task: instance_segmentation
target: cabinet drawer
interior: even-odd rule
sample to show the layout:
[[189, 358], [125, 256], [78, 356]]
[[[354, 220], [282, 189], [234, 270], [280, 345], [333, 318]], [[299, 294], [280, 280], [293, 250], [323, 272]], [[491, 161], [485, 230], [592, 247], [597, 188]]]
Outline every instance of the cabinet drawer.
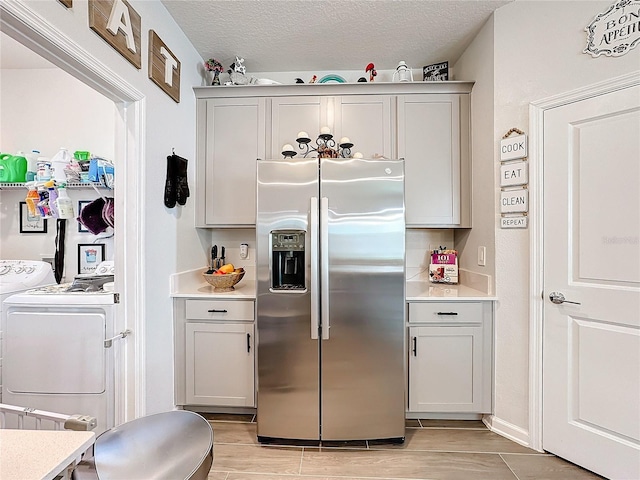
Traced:
[[190, 299], [186, 301], [186, 319], [210, 320], [235, 321], [254, 321], [254, 301], [248, 301], [210, 300], [200, 300]]
[[448, 323], [481, 324], [483, 319], [482, 303], [478, 302], [467, 303], [445, 302], [409, 302], [409, 323]]

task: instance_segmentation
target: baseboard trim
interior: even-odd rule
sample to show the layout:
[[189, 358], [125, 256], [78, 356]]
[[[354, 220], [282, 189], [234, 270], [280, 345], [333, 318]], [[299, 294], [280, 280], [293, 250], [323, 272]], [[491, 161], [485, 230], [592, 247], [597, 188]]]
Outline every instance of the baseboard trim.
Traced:
[[485, 415], [482, 420], [489, 430], [506, 438], [531, 449], [529, 433], [524, 429], [503, 420], [493, 415]]

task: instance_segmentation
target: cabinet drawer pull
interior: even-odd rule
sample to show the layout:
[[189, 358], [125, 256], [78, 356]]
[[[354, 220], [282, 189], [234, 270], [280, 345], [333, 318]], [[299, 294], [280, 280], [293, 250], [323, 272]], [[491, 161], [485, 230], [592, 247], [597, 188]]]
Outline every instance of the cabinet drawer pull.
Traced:
[[211, 309], [207, 311], [210, 313], [227, 313], [227, 310], [225, 309]]
[[250, 353], [251, 347], [251, 334], [247, 333], [247, 352]]
[[437, 315], [440, 316], [456, 316], [459, 314], [456, 312], [437, 312]]
[[412, 349], [414, 356], [417, 356], [417, 337], [413, 337], [413, 349]]

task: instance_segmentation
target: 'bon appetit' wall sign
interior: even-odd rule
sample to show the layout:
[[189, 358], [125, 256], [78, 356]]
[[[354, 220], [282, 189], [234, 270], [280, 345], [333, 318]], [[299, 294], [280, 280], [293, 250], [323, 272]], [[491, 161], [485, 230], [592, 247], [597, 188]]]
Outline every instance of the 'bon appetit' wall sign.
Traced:
[[618, 0], [604, 12], [597, 15], [594, 19], [585, 29], [587, 33], [587, 46], [582, 53], [588, 53], [595, 57], [602, 55], [614, 57], [624, 55], [640, 43], [640, 0]]
[[[89, 27], [108, 43], [127, 60], [138, 69], [142, 69], [141, 50], [141, 17], [126, 0], [89, 0], [88, 5]], [[148, 67], [148, 77], [176, 102], [180, 103], [180, 62], [154, 30], [149, 30]], [[72, 0], [59, 0], [66, 8], [72, 8]]]

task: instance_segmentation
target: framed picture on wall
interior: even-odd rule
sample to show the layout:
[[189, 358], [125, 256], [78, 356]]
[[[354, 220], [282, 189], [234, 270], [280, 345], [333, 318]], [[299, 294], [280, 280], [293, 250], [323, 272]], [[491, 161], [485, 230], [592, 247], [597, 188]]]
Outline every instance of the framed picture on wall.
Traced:
[[19, 202], [20, 224], [20, 233], [47, 233], [47, 219], [43, 218], [39, 215], [34, 216], [30, 214], [26, 202]]
[[[84, 207], [92, 201], [89, 200], [82, 200], [78, 201], [78, 210], [77, 208], [78, 213], [77, 217], [80, 218], [81, 215], [80, 215]], [[79, 220], [78, 222], [78, 232], [85, 233], [89, 233], [89, 231]]]
[[105, 253], [105, 244], [78, 244], [78, 274], [89, 274], [94, 272], [99, 264], [104, 261]]

